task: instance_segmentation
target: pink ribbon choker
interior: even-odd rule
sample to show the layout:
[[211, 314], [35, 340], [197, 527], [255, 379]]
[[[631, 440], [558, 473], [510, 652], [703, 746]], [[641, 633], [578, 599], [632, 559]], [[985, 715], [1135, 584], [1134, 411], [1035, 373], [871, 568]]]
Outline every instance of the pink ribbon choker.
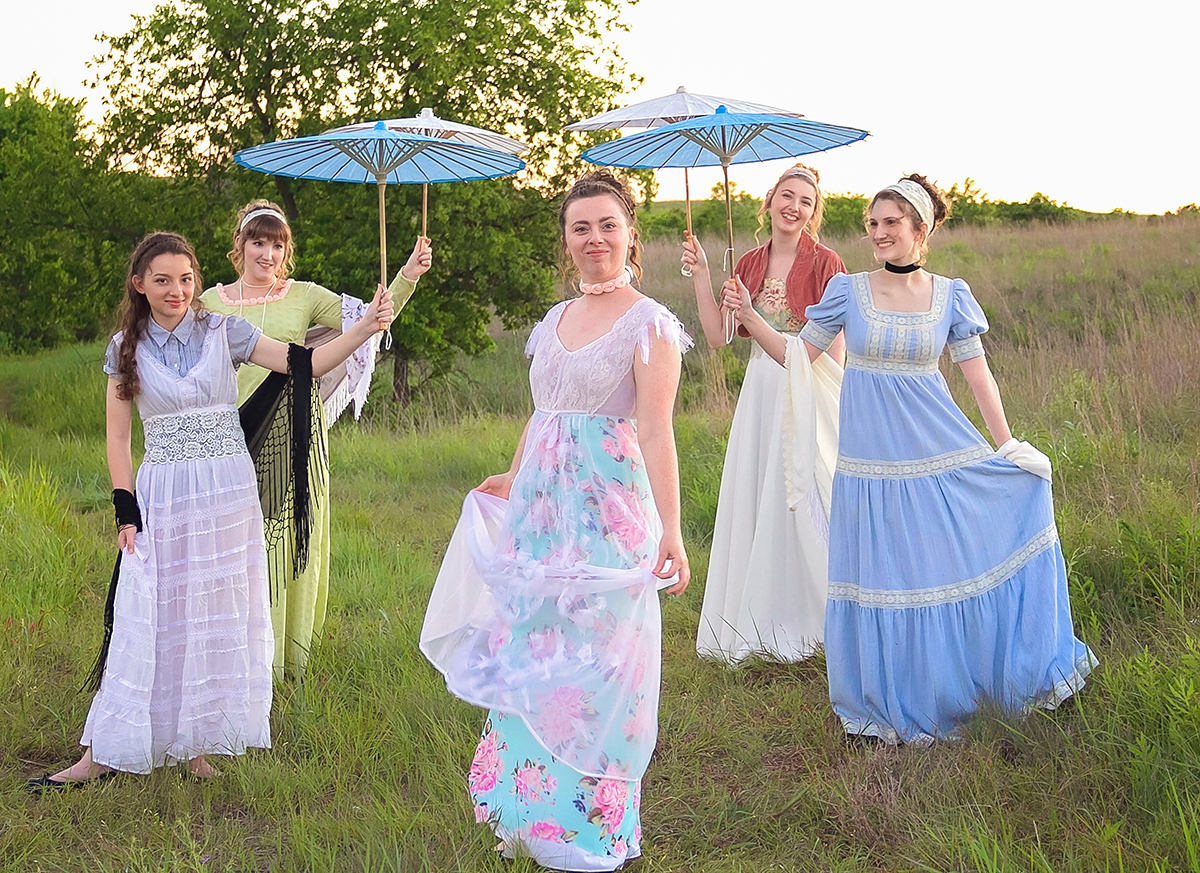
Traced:
[[595, 295], [610, 293], [620, 288], [628, 286], [631, 278], [629, 269], [627, 268], [617, 277], [608, 281], [594, 284], [581, 282], [579, 286], [581, 293]]

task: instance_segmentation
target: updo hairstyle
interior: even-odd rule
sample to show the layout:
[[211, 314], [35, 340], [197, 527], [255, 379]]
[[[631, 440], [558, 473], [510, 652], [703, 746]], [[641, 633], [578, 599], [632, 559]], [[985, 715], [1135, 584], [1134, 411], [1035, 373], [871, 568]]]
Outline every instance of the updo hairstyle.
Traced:
[[825, 204], [824, 194], [820, 186], [820, 174], [816, 169], [801, 163], [797, 163], [785, 171], [768, 191], [758, 212], [758, 227], [754, 235], [757, 244], [759, 233], [765, 228], [767, 216], [776, 190], [784, 181], [794, 178], [800, 179], [813, 185], [816, 193], [813, 215], [804, 229], [815, 241], [819, 241], [819, 230], [822, 223]]
[[600, 196], [611, 196], [621, 206], [631, 231], [632, 244], [628, 257], [636, 281], [640, 282], [643, 274], [641, 263], [642, 245], [636, 223], [636, 202], [628, 185], [608, 170], [595, 170], [580, 177], [566, 194], [559, 211], [560, 238], [563, 244], [562, 252], [564, 272], [573, 282], [579, 273], [566, 253], [566, 211], [573, 201]]
[[[900, 181], [907, 180], [920, 185], [928, 194], [933, 207], [934, 222], [920, 241], [917, 263], [924, 264], [928, 251], [928, 240], [934, 231], [943, 224], [950, 214], [950, 205], [937, 185], [922, 175], [913, 173], [903, 177]], [[919, 233], [923, 221], [914, 206], [901, 194], [889, 188], [885, 188], [877, 193], [871, 200], [864, 212], [864, 225], [868, 224], [871, 211], [878, 201], [887, 200], [898, 204], [910, 222], [915, 233]]]

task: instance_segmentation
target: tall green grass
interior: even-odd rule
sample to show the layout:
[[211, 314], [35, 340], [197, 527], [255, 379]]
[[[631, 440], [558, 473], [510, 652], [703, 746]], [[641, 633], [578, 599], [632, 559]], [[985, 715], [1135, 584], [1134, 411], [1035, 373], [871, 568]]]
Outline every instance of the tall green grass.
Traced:
[[[1103, 661], [1082, 694], [1053, 714], [980, 714], [960, 742], [927, 749], [848, 747], [828, 706], [822, 658], [792, 666], [760, 662], [733, 673], [695, 658], [694, 641], [727, 430], [747, 351], [698, 348], [687, 355], [677, 423], [684, 496], [684, 526], [696, 579], [684, 597], [664, 600], [664, 679], [660, 739], [644, 790], [645, 871], [1200, 871], [1200, 475], [1200, 341], [1200, 222], [1183, 218], [1040, 228], [945, 231], [934, 238], [931, 269], [969, 279], [993, 325], [985, 341], [1014, 430], [1046, 450], [1055, 462], [1054, 490], [1078, 630]], [[496, 859], [490, 836], [473, 824], [463, 777], [483, 714], [451, 697], [415, 647], [425, 603], [466, 489], [508, 464], [529, 405], [523, 335], [498, 334], [496, 355], [464, 362], [454, 376], [421, 385], [409, 410], [389, 408], [384, 374], [362, 424], [337, 424], [332, 435], [334, 584], [329, 623], [307, 681], [277, 686], [273, 750], [222, 764], [223, 778], [201, 785], [167, 770], [38, 800], [21, 791], [23, 778], [72, 761], [89, 699], [76, 691], [99, 641], [100, 607], [114, 549], [104, 455], [101, 344], [0, 364], [0, 684], [0, 869], [63, 871], [527, 871], [531, 864]], [[647, 252], [646, 288], [698, 330], [690, 284], [678, 277], [677, 246], [656, 241]], [[869, 267], [869, 246], [855, 238], [828, 241], [854, 270]], [[954, 393], [974, 417], [969, 391], [954, 370], [946, 371]]]

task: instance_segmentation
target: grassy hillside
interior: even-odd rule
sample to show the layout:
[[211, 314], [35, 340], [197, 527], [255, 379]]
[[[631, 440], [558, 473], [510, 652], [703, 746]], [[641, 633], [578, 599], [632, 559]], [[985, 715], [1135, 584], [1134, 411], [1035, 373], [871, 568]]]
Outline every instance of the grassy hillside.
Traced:
[[[993, 323], [985, 341], [1015, 433], [1048, 451], [1055, 464], [1054, 491], [1078, 631], [1103, 661], [1084, 693], [1057, 713], [1017, 719], [985, 714], [972, 721], [966, 739], [928, 749], [849, 747], [829, 707], [821, 658], [797, 666], [757, 663], [734, 673], [698, 660], [693, 652], [724, 445], [747, 349], [687, 354], [678, 421], [687, 538], [696, 579], [684, 597], [664, 600], [664, 680], [660, 740], [643, 789], [644, 871], [1200, 871], [1200, 308], [1200, 221], [1183, 217], [1047, 227], [948, 230], [935, 237], [930, 269], [968, 279]], [[400, 414], [375, 396], [362, 423], [336, 426], [332, 440], [334, 576], [328, 637], [314, 657], [310, 681], [276, 688], [273, 750], [220, 764], [224, 777], [201, 785], [169, 770], [39, 799], [22, 791], [23, 778], [72, 761], [90, 698], [76, 691], [95, 654], [113, 543], [104, 452], [102, 345], [90, 345], [29, 359], [0, 359], [0, 623], [0, 869], [19, 871], [526, 871], [533, 866], [494, 858], [491, 839], [473, 823], [463, 778], [483, 714], [451, 698], [415, 646], [428, 594], [465, 490], [507, 465], [529, 406], [522, 335], [500, 334], [496, 354], [419, 388], [414, 406]], [[646, 290], [669, 304], [698, 332], [690, 285], [679, 277], [676, 246], [656, 242], [647, 253]], [[869, 249], [862, 239], [827, 240], [854, 270], [869, 266]], [[956, 396], [979, 422], [957, 370], [946, 372]]]

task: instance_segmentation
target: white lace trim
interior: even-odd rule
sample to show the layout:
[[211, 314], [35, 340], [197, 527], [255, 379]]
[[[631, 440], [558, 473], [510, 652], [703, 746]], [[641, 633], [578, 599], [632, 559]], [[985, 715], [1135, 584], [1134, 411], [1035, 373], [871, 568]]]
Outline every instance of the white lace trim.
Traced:
[[933, 475], [964, 467], [995, 456], [995, 452], [987, 445], [976, 445], [921, 459], [907, 460], [880, 460], [855, 458], [839, 455], [836, 472], [862, 478], [893, 479], [909, 479]]
[[854, 602], [864, 607], [897, 609], [939, 606], [968, 599], [985, 593], [1009, 579], [1034, 558], [1053, 546], [1058, 539], [1055, 523], [1050, 524], [998, 565], [971, 579], [932, 588], [901, 590], [882, 590], [868, 589], [853, 583], [829, 581], [828, 599]]
[[630, 373], [632, 356], [637, 349], [648, 364], [652, 337], [656, 335], [668, 341], [682, 353], [692, 346], [692, 341], [675, 315], [652, 298], [641, 298], [615, 321], [610, 331], [579, 349], [567, 350], [558, 338], [557, 326], [569, 301], [556, 304], [532, 331], [526, 350], [534, 359], [530, 369], [531, 390], [536, 408], [555, 412], [568, 411], [594, 414], [606, 403]]
[[975, 358], [985, 354], [981, 338], [977, 335], [948, 343], [951, 360], [956, 363]]
[[877, 310], [874, 306], [867, 273], [857, 273], [849, 277], [862, 314], [867, 321], [885, 325], [912, 327], [935, 325], [940, 322], [945, 312], [946, 304], [950, 298], [951, 282], [945, 277], [933, 275], [933, 291], [930, 309], [924, 312], [894, 312]]
[[938, 360], [918, 361], [902, 359], [882, 359], [875, 357], [860, 355], [847, 351], [846, 370], [853, 369], [869, 372], [885, 374], [899, 373], [904, 374], [930, 374], [938, 372]]
[[810, 320], [804, 326], [800, 332], [800, 337], [813, 345], [826, 351], [832, 344], [836, 338], [837, 332], [828, 329]]
[[210, 458], [229, 457], [248, 454], [236, 407], [218, 407], [198, 411], [156, 416], [146, 419], [144, 425], [146, 451], [143, 464], [164, 464]]

